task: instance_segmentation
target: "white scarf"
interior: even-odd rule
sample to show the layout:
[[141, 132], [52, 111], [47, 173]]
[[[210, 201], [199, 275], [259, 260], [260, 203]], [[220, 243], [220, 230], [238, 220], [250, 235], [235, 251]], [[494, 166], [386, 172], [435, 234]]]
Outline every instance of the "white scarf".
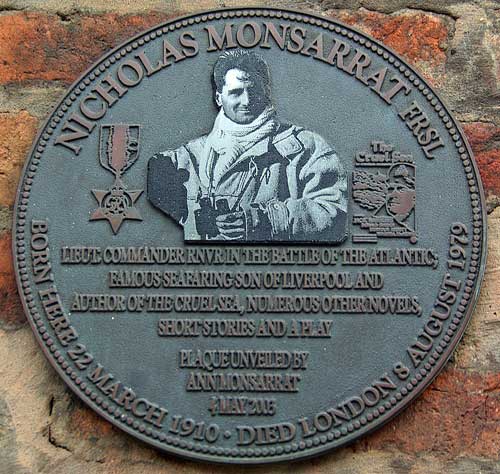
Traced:
[[208, 188], [215, 188], [224, 174], [239, 158], [242, 154], [257, 143], [271, 134], [277, 126], [276, 113], [272, 106], [268, 106], [255, 120], [248, 124], [238, 124], [229, 119], [224, 113], [222, 107], [216, 118], [212, 130], [208, 136], [204, 148], [203, 155], [200, 162], [200, 178], [203, 184]]

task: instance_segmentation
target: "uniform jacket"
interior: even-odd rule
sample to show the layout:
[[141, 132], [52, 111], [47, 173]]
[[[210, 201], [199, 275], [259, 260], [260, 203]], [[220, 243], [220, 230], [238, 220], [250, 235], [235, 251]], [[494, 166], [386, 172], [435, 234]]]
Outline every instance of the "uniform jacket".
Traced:
[[150, 159], [148, 169], [148, 197], [153, 204], [184, 227], [185, 240], [203, 240], [207, 238], [200, 223], [210, 218], [210, 213], [225, 213], [243, 210], [246, 223], [246, 241], [252, 242], [279, 241], [322, 242], [340, 242], [346, 235], [347, 191], [347, 176], [333, 148], [318, 134], [293, 125], [279, 124], [275, 132], [245, 151], [226, 171], [218, 183], [209, 190], [202, 183], [199, 176], [199, 167], [207, 136], [202, 136], [176, 149], [159, 153]]

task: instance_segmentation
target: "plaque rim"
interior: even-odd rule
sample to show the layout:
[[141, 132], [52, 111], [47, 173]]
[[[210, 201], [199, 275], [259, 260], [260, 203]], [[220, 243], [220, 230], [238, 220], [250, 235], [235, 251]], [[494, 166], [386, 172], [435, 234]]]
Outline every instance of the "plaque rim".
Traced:
[[[72, 83], [41, 125], [27, 155], [19, 180], [13, 211], [13, 226], [12, 251], [17, 287], [24, 311], [36, 339], [49, 362], [68, 387], [89, 407], [100, 416], [137, 440], [162, 451], [192, 461], [220, 464], [250, 465], [300, 461], [339, 449], [377, 430], [397, 416], [421, 395], [441, 372], [461, 340], [476, 307], [484, 277], [487, 258], [487, 213], [484, 190], [476, 160], [462, 128], [439, 95], [412, 65], [386, 45], [354, 27], [347, 25], [336, 19], [292, 8], [260, 7], [231, 7], [206, 10], [172, 18], [134, 35], [101, 56]], [[51, 349], [52, 342], [40, 315], [36, 316], [37, 311], [34, 303], [31, 310], [28, 301], [31, 291], [24, 262], [27, 252], [23, 246], [25, 217], [31, 186], [27, 179], [33, 180], [37, 167], [53, 129], [65, 115], [66, 101], [74, 102], [80, 93], [74, 93], [86, 79], [90, 84], [112, 64], [124, 58], [138, 47], [130, 46], [147, 37], [149, 41], [170, 31], [180, 30], [192, 24], [236, 17], [287, 19], [331, 30], [368, 49], [380, 56], [402, 72], [406, 71], [415, 76], [415, 80], [424, 86], [419, 92], [430, 104], [432, 96], [445, 114], [439, 117], [449, 134], [453, 127], [458, 138], [451, 137], [456, 146], [459, 140], [465, 151], [456, 155], [467, 155], [462, 160], [469, 160], [475, 183], [468, 186], [469, 196], [473, 193], [470, 188], [475, 185], [478, 203], [470, 206], [480, 214], [480, 231], [478, 268], [475, 273], [466, 310], [460, 323], [436, 362], [424, 377], [397, 404], [381, 413], [377, 418], [367, 422], [362, 434], [355, 435], [357, 428], [339, 437], [344, 439], [333, 446], [329, 444], [337, 438], [309, 447], [302, 441], [303, 446], [276, 454], [259, 452], [259, 447], [245, 455], [222, 452], [230, 448], [215, 448], [207, 452], [169, 444], [135, 428], [112, 416], [76, 384], [77, 374], [70, 366], [58, 351]], [[59, 114], [59, 120], [54, 120]]]

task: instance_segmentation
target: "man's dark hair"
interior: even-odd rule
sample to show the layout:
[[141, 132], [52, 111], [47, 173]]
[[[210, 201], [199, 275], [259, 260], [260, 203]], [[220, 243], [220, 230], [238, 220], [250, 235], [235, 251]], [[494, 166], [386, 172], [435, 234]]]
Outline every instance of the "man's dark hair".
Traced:
[[224, 52], [217, 60], [214, 66], [213, 79], [217, 91], [221, 92], [225, 82], [225, 77], [227, 72], [232, 69], [238, 69], [246, 72], [253, 78], [258, 80], [267, 96], [269, 96], [270, 86], [270, 75], [268, 66], [262, 57], [253, 52], [239, 49]]

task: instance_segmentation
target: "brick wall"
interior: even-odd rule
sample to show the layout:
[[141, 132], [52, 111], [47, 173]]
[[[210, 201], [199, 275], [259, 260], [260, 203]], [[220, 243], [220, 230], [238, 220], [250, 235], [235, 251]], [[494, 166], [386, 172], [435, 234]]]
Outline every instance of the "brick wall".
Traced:
[[499, 93], [500, 73], [500, 4], [494, 0], [385, 0], [249, 1], [113, 0], [46, 0], [0, 0], [0, 474], [42, 473], [59, 474], [78, 473], [135, 474], [236, 472], [236, 469], [197, 464], [163, 455], [137, 442], [98, 417], [69, 392], [45, 360], [27, 324], [17, 296], [10, 253], [11, 223], [14, 196], [20, 172], [29, 148], [43, 119], [63, 95], [66, 87], [106, 51], [128, 37], [173, 16], [221, 6], [260, 5], [291, 7], [342, 20], [386, 43], [426, 76], [462, 123], [479, 163], [487, 198], [489, 233], [488, 265], [481, 297], [463, 342], [443, 373], [410, 408], [386, 427], [351, 446], [322, 457], [292, 465], [237, 469], [245, 472], [364, 473], [500, 473], [500, 281], [500, 124]]

